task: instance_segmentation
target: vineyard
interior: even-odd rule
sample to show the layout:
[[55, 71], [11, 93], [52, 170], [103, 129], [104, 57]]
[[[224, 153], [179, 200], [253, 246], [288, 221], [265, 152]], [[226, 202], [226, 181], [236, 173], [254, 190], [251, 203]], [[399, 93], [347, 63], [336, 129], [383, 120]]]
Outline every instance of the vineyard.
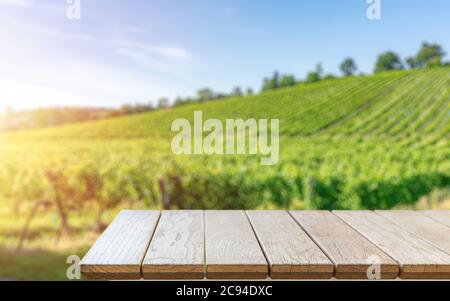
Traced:
[[[16, 216], [27, 216], [38, 203], [44, 204], [45, 210], [53, 212], [60, 228], [69, 231], [72, 227], [71, 216], [87, 211], [91, 212], [91, 226], [101, 228], [108, 210], [120, 207], [145, 208], [160, 208], [166, 198], [170, 208], [208, 208], [227, 209], [248, 208], [335, 209], [390, 208], [415, 205], [420, 198], [440, 190], [449, 190], [450, 179], [450, 69], [446, 67], [381, 73], [377, 75], [334, 79], [266, 92], [254, 96], [240, 97], [188, 105], [141, 114], [50, 128], [0, 134], [0, 200], [2, 204], [0, 214], [13, 211]], [[177, 118], [193, 119], [194, 110], [203, 110], [203, 118], [280, 119], [280, 162], [273, 166], [260, 166], [258, 157], [249, 155], [221, 156], [176, 156], [171, 153], [171, 122]]]

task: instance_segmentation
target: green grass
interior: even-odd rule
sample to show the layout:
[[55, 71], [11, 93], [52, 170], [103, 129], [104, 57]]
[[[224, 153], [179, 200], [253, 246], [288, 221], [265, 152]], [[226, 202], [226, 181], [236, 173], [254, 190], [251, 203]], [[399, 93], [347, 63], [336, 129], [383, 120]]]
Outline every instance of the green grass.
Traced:
[[192, 112], [196, 110], [202, 110], [205, 118], [216, 118], [223, 120], [230, 118], [256, 118], [281, 118], [281, 132], [286, 135], [306, 135], [315, 133], [320, 130], [329, 126], [359, 109], [363, 105], [387, 98], [399, 91], [410, 88], [410, 81], [416, 77], [429, 78], [429, 73], [435, 73], [438, 78], [448, 74], [449, 70], [429, 71], [392, 72], [371, 77], [352, 77], [336, 80], [331, 80], [276, 90], [249, 97], [231, 98], [204, 103], [193, 104], [154, 112], [63, 126], [56, 128], [39, 129], [4, 135], [3, 138], [20, 139], [58, 140], [63, 139], [103, 139], [170, 138], [172, 134], [169, 127], [175, 118], [185, 118], [192, 120], [193, 116]]
[[70, 251], [48, 252], [50, 251], [28, 251], [18, 254], [0, 249], [0, 280], [37, 280], [41, 281], [56, 280], [67, 280], [66, 273], [67, 266], [66, 261], [67, 257], [74, 254], [84, 254], [87, 250], [86, 248], [78, 250]]
[[[142, 114], [42, 129], [0, 134], [0, 199], [4, 200], [0, 207], [0, 276], [21, 279], [65, 278], [61, 271], [66, 255], [84, 251], [96, 236], [91, 230], [95, 220], [97, 206], [104, 205], [108, 214], [103, 221], [108, 222], [115, 211], [123, 207], [146, 208], [161, 208], [157, 180], [164, 180], [174, 208], [226, 208], [361, 209], [418, 208], [421, 200], [440, 191], [448, 191], [450, 184], [450, 67], [384, 73], [371, 76], [345, 78], [295, 86], [248, 97], [232, 98], [183, 106]], [[202, 110], [203, 118], [234, 119], [263, 118], [280, 120], [280, 162], [274, 166], [260, 166], [258, 156], [174, 156], [169, 148], [173, 134], [169, 129], [174, 119], [185, 118], [192, 121], [194, 110]], [[59, 226], [59, 219], [54, 208], [34, 219], [24, 255], [1, 256], [14, 249], [25, 217], [35, 201], [45, 199], [54, 201], [58, 196], [63, 199], [72, 226], [79, 229], [77, 240], [67, 239], [65, 244], [54, 245], [54, 238]], [[25, 265], [37, 266], [47, 261], [52, 270], [28, 274], [20, 272]], [[447, 196], [440, 196], [442, 203], [432, 202], [433, 207], [444, 208], [449, 205]], [[45, 177], [50, 172], [58, 175], [58, 180], [53, 182]]]
[[[55, 212], [42, 209], [32, 221], [30, 229], [22, 249], [18, 251], [19, 239], [30, 208], [22, 208], [21, 212], [14, 213], [4, 206], [0, 214], [0, 280], [67, 280], [66, 270], [69, 265], [66, 261], [68, 256], [75, 255], [81, 258], [98, 237], [99, 233], [93, 230], [93, 211], [87, 208], [81, 212], [70, 215], [71, 233], [60, 235], [58, 217]], [[103, 219], [109, 223], [120, 208], [106, 213]]]

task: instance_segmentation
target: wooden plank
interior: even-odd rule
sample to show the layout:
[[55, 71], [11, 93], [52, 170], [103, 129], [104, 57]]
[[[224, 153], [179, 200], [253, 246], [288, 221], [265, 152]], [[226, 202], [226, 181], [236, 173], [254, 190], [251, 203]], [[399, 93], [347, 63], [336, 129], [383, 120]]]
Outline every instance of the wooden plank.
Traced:
[[412, 234], [427, 241], [440, 249], [450, 255], [450, 228], [418, 212], [402, 210], [396, 211], [375, 211], [379, 214], [383, 216]]
[[440, 210], [432, 211], [426, 210], [428, 211], [419, 211], [422, 213], [445, 225], [449, 227], [450, 227], [450, 210]]
[[205, 211], [205, 230], [206, 260], [207, 278], [214, 279], [263, 279], [267, 277], [268, 273], [268, 265], [247, 217], [244, 211]]
[[375, 262], [380, 265], [380, 275], [381, 279], [392, 279], [397, 277], [399, 273], [399, 267], [397, 263], [383, 252], [371, 242], [365, 238], [335, 215], [328, 211], [291, 211], [292, 215], [297, 221], [335, 264], [335, 277], [339, 279], [368, 279], [368, 271]]
[[184, 210], [182, 211], [163, 211], [159, 222], [151, 243], [143, 262], [142, 269], [142, 274], [144, 279], [200, 279], [204, 277], [204, 270], [203, 266], [204, 260], [204, 211]]
[[246, 211], [247, 214], [270, 266], [270, 276], [275, 279], [329, 279], [333, 277], [334, 267], [330, 260], [299, 226], [286, 211]]
[[91, 248], [80, 263], [82, 273], [87, 277], [93, 279], [141, 279], [141, 264], [149, 244], [160, 215], [160, 211], [128, 210], [122, 210]]
[[450, 256], [436, 247], [410, 233], [383, 217], [371, 211], [335, 211], [334, 213], [375, 244], [389, 255], [400, 263], [400, 277], [406, 279], [450, 279]]

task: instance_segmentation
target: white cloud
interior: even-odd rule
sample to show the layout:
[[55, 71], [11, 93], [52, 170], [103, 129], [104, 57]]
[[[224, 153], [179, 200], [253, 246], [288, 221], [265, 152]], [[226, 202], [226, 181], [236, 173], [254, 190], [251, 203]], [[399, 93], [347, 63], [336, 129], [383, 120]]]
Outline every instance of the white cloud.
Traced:
[[[179, 93], [183, 95], [191, 94], [191, 88], [199, 85], [196, 76], [200, 64], [190, 52], [178, 46], [152, 44], [139, 39], [116, 40], [105, 34], [101, 34], [102, 28], [86, 32], [77, 27], [53, 26], [46, 22], [36, 19], [15, 18], [5, 12], [0, 12], [0, 40], [7, 41], [0, 49], [0, 110], [9, 104], [16, 109], [33, 108], [45, 106], [71, 105], [116, 106], [127, 102], [155, 100], [162, 96], [173, 98]], [[22, 0], [0, 0], [0, 7], [4, 4], [26, 7], [27, 3], [34, 5], [33, 9], [37, 9], [39, 3]]]
[[27, 8], [32, 7], [32, 2], [29, 0], [0, 0], [0, 5], [11, 6], [23, 8]]
[[[34, 35], [38, 35], [50, 38], [61, 39], [66, 39], [87, 40], [91, 41], [96, 40], [95, 36], [86, 33], [72, 32], [64, 31], [55, 27], [51, 27], [33, 22], [35, 23], [21, 21], [15, 18], [9, 16], [5, 13], [0, 13], [0, 32], [2, 28], [6, 32], [10, 32], [14, 31], [17, 32], [21, 31], [21, 32]], [[15, 0], [0, 0], [1, 1], [17, 1]]]
[[2, 87], [2, 100], [0, 100], [1, 105], [0, 110], [7, 106], [11, 106], [16, 109], [26, 109], [41, 106], [60, 106], [65, 103], [80, 104], [86, 101], [82, 96], [62, 90], [56, 86], [51, 87], [48, 85], [36, 84], [28, 82], [16, 81], [0, 78], [0, 87]]
[[115, 49], [115, 53], [135, 62], [141, 67], [151, 71], [155, 71], [161, 74], [178, 77], [182, 77], [185, 72], [185, 68], [181, 68], [180, 64], [174, 64], [173, 62], [161, 59], [160, 57], [149, 55], [144, 52], [138, 51], [131, 49], [123, 48]]
[[[124, 69], [77, 61], [71, 61], [64, 64], [37, 63], [24, 74], [16, 71], [11, 70], [16, 67], [23, 67], [16, 64], [7, 67], [11, 72], [0, 74], [0, 88], [1, 92], [0, 103], [0, 109], [11, 104], [13, 108], [20, 109], [47, 106], [78, 105], [86, 105], [106, 107], [117, 106], [126, 102], [155, 100], [160, 96], [174, 97], [174, 91], [156, 77]], [[6, 65], [4, 60], [1, 65]]]
[[128, 51], [136, 53], [138, 52], [145, 56], [155, 56], [167, 59], [180, 60], [188, 60], [192, 58], [191, 54], [187, 50], [177, 47], [165, 47], [149, 45], [142, 43], [134, 41], [113, 41], [113, 44], [117, 46], [119, 50], [120, 49], [128, 50]]
[[150, 72], [155, 72], [166, 77], [194, 85], [198, 82], [196, 75], [201, 67], [201, 64], [195, 59], [193, 55], [186, 50], [178, 47], [155, 46], [142, 43], [135, 41], [112, 41], [112, 45], [114, 46], [114, 53], [123, 57], [130, 61], [134, 62], [138, 67], [147, 69]]
[[66, 6], [65, 1], [61, 1], [61, 3], [49, 2], [45, 2], [42, 0], [37, 1], [37, 0], [34, 1], [30, 0], [0, 0], [0, 6], [4, 6], [17, 8], [22, 9], [32, 9], [48, 11], [56, 13], [65, 13]]

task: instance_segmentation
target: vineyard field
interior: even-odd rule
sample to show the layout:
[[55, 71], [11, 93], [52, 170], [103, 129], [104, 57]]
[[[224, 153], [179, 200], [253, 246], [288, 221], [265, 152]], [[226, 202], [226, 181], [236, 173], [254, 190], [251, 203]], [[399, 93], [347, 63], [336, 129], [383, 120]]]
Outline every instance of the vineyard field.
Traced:
[[[172, 208], [235, 209], [239, 208], [384, 209], [415, 205], [421, 198], [439, 190], [448, 190], [450, 183], [450, 68], [436, 68], [388, 72], [370, 76], [348, 77], [265, 92], [254, 96], [238, 97], [187, 105], [146, 113], [50, 128], [0, 134], [0, 199], [11, 208], [30, 208], [35, 201], [46, 200], [52, 204], [62, 204], [65, 215], [81, 210], [87, 206], [98, 207], [100, 220], [103, 213], [118, 206], [161, 208], [161, 184], [168, 196]], [[203, 118], [232, 119], [280, 119], [280, 162], [273, 166], [260, 166], [258, 156], [245, 155], [221, 156], [194, 156], [174, 155], [171, 151], [171, 123], [178, 118], [185, 118], [192, 121], [194, 111], [203, 111]]]

